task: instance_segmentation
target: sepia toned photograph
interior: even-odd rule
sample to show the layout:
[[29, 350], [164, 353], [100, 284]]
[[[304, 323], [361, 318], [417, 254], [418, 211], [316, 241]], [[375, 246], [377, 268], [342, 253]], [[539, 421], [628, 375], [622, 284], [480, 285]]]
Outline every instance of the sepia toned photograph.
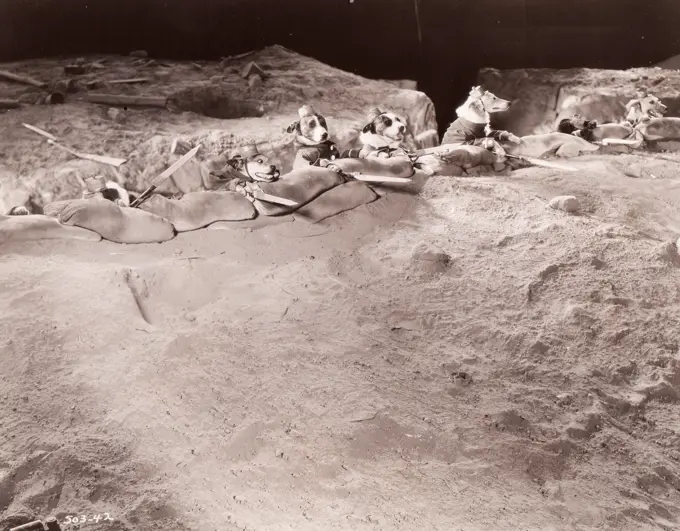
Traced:
[[117, 0], [0, 0], [0, 531], [680, 531], [680, 0]]

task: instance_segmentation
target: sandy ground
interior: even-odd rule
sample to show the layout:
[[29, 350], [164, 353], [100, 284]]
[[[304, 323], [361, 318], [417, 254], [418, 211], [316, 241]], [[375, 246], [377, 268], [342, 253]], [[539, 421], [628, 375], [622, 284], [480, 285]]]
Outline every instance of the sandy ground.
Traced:
[[[601, 157], [576, 160], [581, 172], [564, 175], [533, 167], [502, 178], [432, 178], [419, 197], [393, 195], [317, 226], [292, 221], [255, 230], [206, 230], [183, 234], [167, 244], [123, 246], [110, 243], [50, 242], [5, 249], [0, 262], [2, 284], [0, 485], [2, 516], [110, 514], [109, 529], [247, 529], [252, 530], [395, 529], [675, 529], [680, 499], [679, 435], [680, 363], [678, 344], [680, 258], [670, 240], [680, 232], [680, 185], [671, 179], [633, 179], [616, 169], [640, 157]], [[580, 197], [584, 213], [575, 216], [545, 208], [549, 198], [565, 192]], [[451, 257], [448, 263], [414, 260], [412, 250], [422, 244], [441, 249]]]
[[[419, 196], [390, 194], [376, 202], [317, 225], [289, 221], [258, 227], [188, 232], [165, 244], [125, 246], [106, 242], [41, 242], [0, 249], [0, 529], [52, 514], [62, 522], [75, 515], [114, 519], [80, 524], [79, 529], [227, 531], [412, 530], [677, 530], [680, 511], [680, 332], [680, 258], [674, 243], [680, 233], [678, 156], [600, 155], [571, 160], [580, 171], [569, 174], [531, 167], [502, 177], [432, 177]], [[50, 162], [38, 142], [5, 135], [4, 162], [17, 173]], [[107, 145], [103, 125], [98, 136], [82, 129], [62, 131], [79, 149]], [[546, 207], [553, 196], [575, 194], [583, 207], [577, 216]], [[18, 111], [42, 114], [40, 125], [61, 123], [43, 113], [86, 112], [72, 105]], [[8, 132], [24, 115], [0, 116]], [[435, 249], [428, 260], [414, 258], [423, 247]]]

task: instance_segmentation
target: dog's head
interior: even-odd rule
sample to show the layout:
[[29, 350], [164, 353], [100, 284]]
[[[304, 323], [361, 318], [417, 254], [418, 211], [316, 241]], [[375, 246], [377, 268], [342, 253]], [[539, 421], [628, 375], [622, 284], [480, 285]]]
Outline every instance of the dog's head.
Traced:
[[111, 201], [120, 206], [130, 206], [131, 200], [130, 194], [122, 187], [113, 181], [107, 181], [104, 187], [98, 190], [94, 195], [101, 197], [107, 200]]
[[403, 141], [406, 130], [406, 126], [403, 119], [394, 113], [381, 111], [376, 108], [372, 108], [368, 114], [369, 123], [364, 126], [362, 132], [376, 134], [394, 141], [399, 142]]
[[488, 91], [483, 89], [481, 86], [476, 86], [471, 89], [469, 96], [474, 103], [477, 103], [481, 106], [482, 110], [488, 113], [495, 113], [504, 111], [510, 108], [511, 102], [500, 98]]
[[307, 140], [314, 144], [318, 144], [329, 139], [330, 137], [326, 121], [322, 115], [315, 112], [311, 106], [305, 105], [298, 110], [299, 120], [290, 124], [286, 130], [289, 134], [295, 132], [297, 136]]
[[256, 146], [252, 145], [241, 148], [232, 154], [226, 163], [242, 174], [250, 178], [254, 181], [267, 182], [274, 182], [279, 178], [280, 173], [276, 166], [268, 163], [267, 157], [259, 152]]
[[9, 216], [30, 215], [30, 211], [24, 206], [16, 206], [11, 208], [7, 214]]
[[649, 94], [640, 100], [640, 107], [643, 114], [653, 117], [662, 117], [665, 113], [667, 111], [667, 107], [656, 96]]

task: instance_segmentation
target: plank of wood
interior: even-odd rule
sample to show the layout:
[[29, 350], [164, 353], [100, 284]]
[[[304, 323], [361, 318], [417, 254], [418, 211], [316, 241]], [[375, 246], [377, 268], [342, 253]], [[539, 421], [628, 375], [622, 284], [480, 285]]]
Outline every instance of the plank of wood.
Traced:
[[22, 126], [48, 139], [56, 142], [57, 141], [57, 137], [43, 130], [31, 125], [26, 123], [22, 123]]
[[191, 159], [194, 157], [201, 147], [200, 144], [194, 148], [183, 156], [153, 180], [150, 186], [134, 201], [129, 205], [132, 207], [136, 207], [146, 200], [157, 187]]
[[262, 191], [256, 190], [252, 194], [254, 198], [263, 201], [271, 203], [278, 204], [286, 206], [298, 206], [299, 203], [288, 199], [268, 194]]
[[152, 80], [146, 76], [141, 78], [137, 78], [121, 79], [104, 81], [105, 84], [115, 85], [118, 84], [137, 84], [149, 82]]
[[85, 96], [85, 100], [92, 103], [103, 104], [113, 106], [132, 106], [147, 107], [166, 108], [168, 99], [167, 97], [153, 97], [135, 96], [119, 95], [96, 93], [92, 93]]
[[125, 163], [127, 159], [118, 158], [84, 153], [78, 152], [72, 149], [62, 145], [53, 140], [48, 140], [49, 143], [81, 159], [90, 160], [113, 166], [118, 167]]
[[387, 176], [367, 175], [359, 173], [353, 173], [349, 175], [354, 179], [359, 181], [377, 183], [390, 183], [409, 184], [413, 182], [411, 178], [404, 178]]
[[21, 107], [21, 103], [17, 100], [5, 99], [0, 99], [0, 109], [14, 109], [19, 108]]
[[41, 88], [45, 88], [48, 84], [27, 76], [20, 75], [4, 70], [0, 70], [0, 78], [18, 83], [35, 86]]

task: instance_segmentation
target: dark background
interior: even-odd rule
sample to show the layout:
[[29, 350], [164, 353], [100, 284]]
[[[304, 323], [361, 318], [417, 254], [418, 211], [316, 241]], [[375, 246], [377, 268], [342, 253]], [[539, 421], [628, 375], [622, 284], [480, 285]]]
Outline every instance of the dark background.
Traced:
[[0, 61], [70, 54], [105, 53], [126, 54], [134, 49], [146, 49], [154, 58], [215, 59], [277, 43], [329, 64], [370, 78], [416, 79], [435, 104], [441, 128], [451, 121], [455, 106], [465, 97], [479, 67], [490, 66], [498, 68], [541, 67], [561, 68], [578, 66], [617, 69], [650, 65], [680, 52], [680, 0], [418, 0], [423, 43], [420, 49], [413, 0], [257, 0], [0, 0]]

